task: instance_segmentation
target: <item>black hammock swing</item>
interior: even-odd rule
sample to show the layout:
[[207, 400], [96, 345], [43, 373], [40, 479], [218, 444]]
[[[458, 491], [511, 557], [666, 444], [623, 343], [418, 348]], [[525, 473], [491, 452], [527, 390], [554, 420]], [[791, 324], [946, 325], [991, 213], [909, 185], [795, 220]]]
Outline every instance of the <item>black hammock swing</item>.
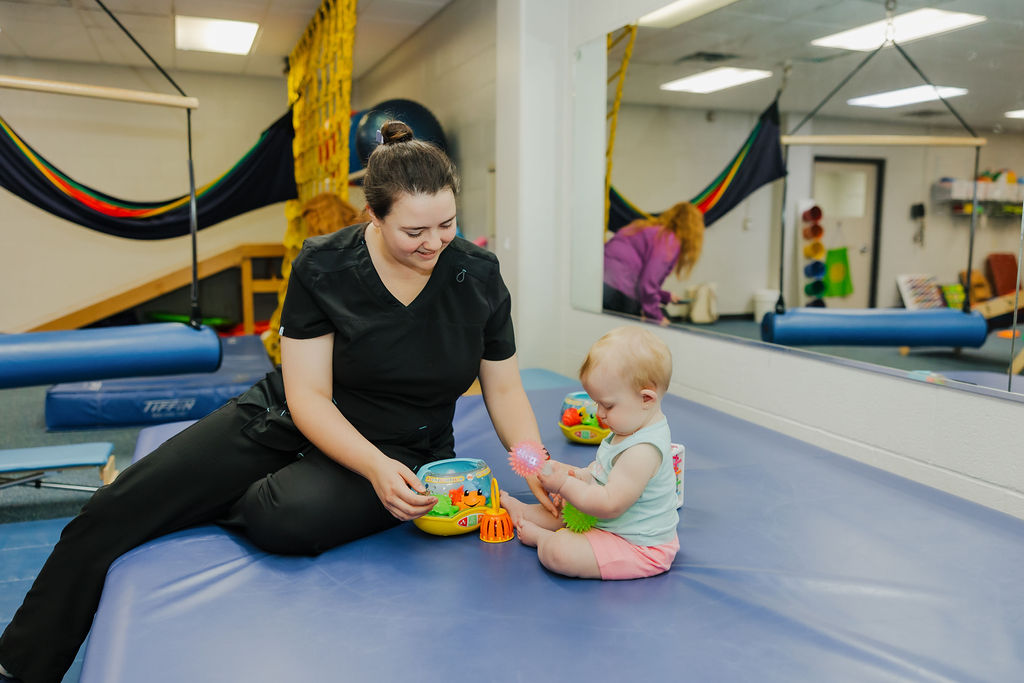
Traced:
[[[0, 118], [0, 185], [21, 198], [50, 213], [90, 229], [107, 234], [131, 239], [154, 240], [187, 235], [190, 231], [190, 206], [188, 194], [161, 202], [134, 202], [116, 198], [81, 184], [63, 173], [19, 137], [6, 121]], [[208, 227], [232, 217], [267, 205], [297, 197], [292, 146], [294, 132], [290, 110], [263, 132], [255, 145], [230, 169], [216, 179], [196, 190], [196, 200], [198, 229]]]

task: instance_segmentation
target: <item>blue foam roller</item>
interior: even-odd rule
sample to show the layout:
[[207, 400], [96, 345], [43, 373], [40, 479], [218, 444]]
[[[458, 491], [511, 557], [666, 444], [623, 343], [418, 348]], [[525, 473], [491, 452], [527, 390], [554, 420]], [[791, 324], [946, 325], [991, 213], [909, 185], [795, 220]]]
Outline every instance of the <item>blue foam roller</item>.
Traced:
[[216, 371], [221, 361], [221, 344], [215, 331], [207, 326], [197, 330], [180, 323], [156, 323], [145, 325], [0, 335], [0, 388], [5, 388], [109, 378]]
[[988, 331], [986, 319], [978, 312], [965, 313], [954, 309], [909, 310], [901, 309], [853, 309], [793, 308], [782, 314], [768, 312], [762, 320], [761, 333], [762, 340], [778, 344], [798, 346], [829, 345], [924, 346], [980, 347], [984, 344]]

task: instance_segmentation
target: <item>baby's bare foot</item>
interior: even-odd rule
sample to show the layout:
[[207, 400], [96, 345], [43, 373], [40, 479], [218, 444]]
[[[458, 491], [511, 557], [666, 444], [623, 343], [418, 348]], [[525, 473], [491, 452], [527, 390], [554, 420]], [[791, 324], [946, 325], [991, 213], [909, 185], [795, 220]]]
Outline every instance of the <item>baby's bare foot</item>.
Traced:
[[541, 533], [545, 531], [538, 525], [530, 521], [520, 517], [515, 523], [517, 528], [519, 540], [524, 545], [531, 547], [537, 547], [538, 539]]
[[501, 507], [505, 508], [513, 518], [522, 517], [527, 504], [526, 504], [509, 494], [505, 490], [500, 490], [500, 501]]

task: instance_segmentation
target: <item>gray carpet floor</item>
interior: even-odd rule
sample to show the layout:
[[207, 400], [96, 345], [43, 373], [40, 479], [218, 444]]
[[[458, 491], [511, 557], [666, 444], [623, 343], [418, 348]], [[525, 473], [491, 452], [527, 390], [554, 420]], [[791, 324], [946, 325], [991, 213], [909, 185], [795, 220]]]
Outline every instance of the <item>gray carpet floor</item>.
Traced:
[[[118, 470], [122, 470], [129, 465], [140, 427], [107, 428], [55, 431], [48, 432], [45, 427], [45, 398], [47, 385], [0, 390], [0, 449], [6, 449], [61, 445], [89, 442], [112, 442]], [[14, 486], [0, 489], [0, 523], [74, 516], [89, 497], [90, 493], [23, 486]], [[90, 486], [100, 486], [98, 468], [63, 470], [48, 477], [52, 481]]]

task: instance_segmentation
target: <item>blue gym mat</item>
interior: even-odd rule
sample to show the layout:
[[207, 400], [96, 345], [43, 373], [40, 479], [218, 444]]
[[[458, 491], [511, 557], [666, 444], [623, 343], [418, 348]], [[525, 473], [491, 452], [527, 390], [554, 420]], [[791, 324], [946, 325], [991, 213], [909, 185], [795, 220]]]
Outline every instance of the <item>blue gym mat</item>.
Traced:
[[59, 429], [84, 427], [140, 425], [201, 418], [224, 404], [227, 400], [243, 392], [273, 368], [259, 337], [255, 335], [221, 338], [222, 363], [216, 372], [128, 378], [99, 381], [63, 383], [52, 386], [46, 393], [45, 417], [47, 429]]
[[[687, 445], [686, 500], [679, 527], [681, 550], [669, 574], [637, 581], [605, 582], [568, 579], [543, 570], [534, 550], [513, 542], [487, 545], [472, 535], [435, 538], [408, 524], [311, 558], [267, 555], [239, 536], [209, 525], [155, 540], [123, 556], [111, 568], [85, 656], [84, 683], [274, 680], [436, 680], [463, 677], [493, 681], [550, 681], [590, 683], [612, 680], [772, 681], [1019, 680], [1024, 667], [1024, 522], [679, 398], [670, 396], [664, 403], [675, 440]], [[455, 418], [458, 455], [487, 459], [503, 488], [525, 495], [525, 483], [510, 472], [479, 395], [461, 399]], [[567, 443], [557, 426], [559, 407], [570, 386], [530, 390], [545, 442], [555, 458], [582, 465], [591, 459], [595, 448]]]

